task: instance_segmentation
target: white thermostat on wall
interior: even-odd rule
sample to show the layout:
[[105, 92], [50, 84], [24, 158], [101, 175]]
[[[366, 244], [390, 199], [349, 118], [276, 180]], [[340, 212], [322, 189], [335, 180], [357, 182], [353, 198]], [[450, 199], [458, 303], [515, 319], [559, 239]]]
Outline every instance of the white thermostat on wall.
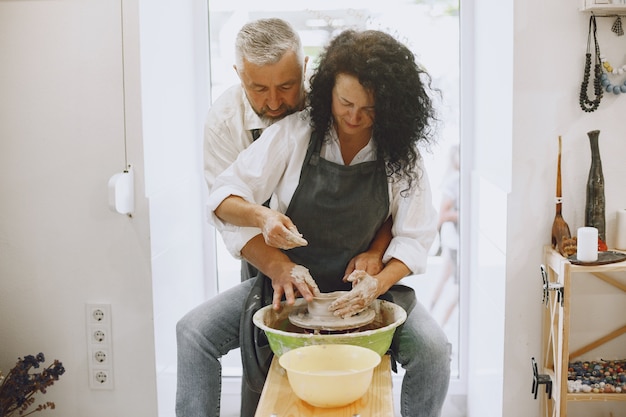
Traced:
[[134, 176], [132, 168], [129, 165], [128, 169], [111, 177], [108, 183], [108, 188], [109, 206], [111, 210], [123, 214], [131, 214], [134, 210]]

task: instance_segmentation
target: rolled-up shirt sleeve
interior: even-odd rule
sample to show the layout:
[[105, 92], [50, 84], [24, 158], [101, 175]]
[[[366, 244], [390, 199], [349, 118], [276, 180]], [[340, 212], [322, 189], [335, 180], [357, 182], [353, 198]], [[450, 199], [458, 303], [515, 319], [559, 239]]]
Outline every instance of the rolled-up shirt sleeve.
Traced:
[[302, 164], [306, 151], [307, 140], [294, 140], [300, 135], [306, 137], [310, 134], [304, 121], [294, 118], [276, 123], [266, 129], [258, 140], [237, 156], [237, 160], [217, 177], [207, 199], [206, 212], [208, 220], [221, 234], [227, 248], [234, 257], [241, 258], [241, 250], [249, 240], [262, 232], [257, 227], [240, 227], [224, 222], [215, 215], [215, 210], [228, 196], [238, 196], [251, 203], [262, 204], [271, 198], [270, 207], [284, 213], [297, 185]]
[[261, 234], [261, 229], [254, 227], [242, 227], [233, 225], [229, 223], [223, 222], [220, 218], [216, 216], [214, 211], [224, 199], [232, 195], [237, 195], [251, 202], [251, 199], [234, 188], [228, 187], [219, 187], [215, 193], [211, 193], [206, 207], [208, 220], [220, 233], [224, 242], [225, 246], [232, 256], [238, 259], [242, 259], [241, 251], [247, 242], [259, 234]]
[[421, 274], [425, 272], [430, 248], [436, 236], [437, 218], [437, 213], [432, 203], [432, 196], [428, 176], [421, 162], [418, 166], [419, 179], [410, 192], [406, 193], [401, 192], [406, 188], [406, 183], [402, 181], [393, 182], [389, 185], [390, 189], [390, 210], [393, 220], [392, 233], [393, 237], [383, 257], [383, 263], [387, 262], [393, 258], [400, 260], [410, 269], [412, 274]]
[[[241, 177], [251, 178], [251, 174], [247, 174], [241, 173], [239, 168], [242, 163], [246, 166], [246, 162], [240, 162], [239, 157], [236, 162], [224, 171], [221, 175], [217, 177], [215, 184], [208, 198], [206, 207], [208, 220], [221, 234], [227, 249], [235, 258], [241, 259], [241, 250], [249, 240], [261, 233], [261, 229], [254, 227], [242, 227], [223, 222], [220, 218], [215, 215], [215, 210], [224, 200], [230, 196], [238, 196], [249, 202], [260, 204], [270, 196], [265, 194], [266, 198], [259, 197], [259, 192], [255, 193], [251, 188], [247, 186], [245, 180]], [[247, 150], [239, 156], [245, 159], [245, 153], [250, 151]], [[257, 182], [250, 179], [248, 183]]]

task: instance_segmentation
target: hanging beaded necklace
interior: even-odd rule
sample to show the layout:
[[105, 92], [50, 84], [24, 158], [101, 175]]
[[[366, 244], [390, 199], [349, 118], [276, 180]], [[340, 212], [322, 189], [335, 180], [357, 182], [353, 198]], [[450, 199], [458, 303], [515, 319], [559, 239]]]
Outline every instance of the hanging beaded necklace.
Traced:
[[[583, 80], [581, 84], [581, 89], [579, 98], [579, 102], [582, 110], [586, 112], [594, 112], [599, 106], [603, 93], [602, 84], [601, 86], [603, 72], [600, 57], [600, 50], [597, 38], [597, 28], [595, 16], [592, 14], [590, 18], [585, 66]], [[593, 35], [595, 54], [594, 75], [594, 92], [595, 98], [594, 100], [590, 100], [587, 93], [591, 71], [591, 39], [593, 33]]]
[[614, 68], [605, 57], [604, 54], [600, 56], [602, 64], [605, 71], [602, 75], [601, 81], [601, 85], [604, 87], [606, 92], [611, 92], [616, 95], [622, 93], [626, 93], [626, 81], [620, 85], [615, 85], [610, 82], [609, 78], [609, 74], [616, 75], [623, 75], [626, 71], [626, 64], [618, 68]]

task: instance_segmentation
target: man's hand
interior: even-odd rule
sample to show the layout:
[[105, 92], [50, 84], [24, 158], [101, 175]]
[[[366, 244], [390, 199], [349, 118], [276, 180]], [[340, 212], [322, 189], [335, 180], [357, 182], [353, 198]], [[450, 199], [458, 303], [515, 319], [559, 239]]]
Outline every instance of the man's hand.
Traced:
[[332, 303], [329, 308], [335, 316], [347, 318], [365, 310], [379, 295], [379, 285], [378, 280], [362, 270], [355, 270], [347, 279], [348, 282], [352, 282], [353, 286], [352, 290]]
[[393, 222], [390, 216], [379, 229], [366, 252], [362, 252], [350, 260], [344, 273], [343, 281], [347, 281], [350, 274], [357, 270], [362, 270], [373, 276], [377, 275], [383, 270], [384, 266], [382, 259], [392, 239], [392, 228]]
[[368, 252], [364, 252], [359, 254], [350, 260], [345, 271], [343, 279], [344, 281], [348, 281], [349, 276], [356, 270], [361, 270], [372, 276], [379, 274], [382, 270], [384, 265], [378, 253]]
[[304, 239], [295, 226], [288, 217], [276, 211], [269, 209], [264, 213], [261, 230], [266, 243], [270, 246], [281, 249], [290, 249], [296, 247], [308, 245], [308, 242]]
[[282, 249], [289, 249], [300, 246], [306, 246], [308, 243], [298, 231], [296, 227], [288, 217], [281, 213], [259, 204], [251, 203], [238, 196], [232, 195], [223, 200], [218, 207], [214, 210], [215, 215], [223, 221], [237, 226], [250, 227], [258, 227], [262, 232], [266, 244], [272, 247]]
[[288, 305], [293, 305], [295, 302], [296, 294], [300, 294], [308, 302], [312, 300], [314, 295], [319, 295], [320, 291], [316, 283], [310, 274], [308, 269], [301, 265], [294, 265], [287, 274], [282, 274], [272, 277], [273, 297], [273, 310], [279, 310], [281, 299], [284, 293]]
[[241, 252], [243, 257], [268, 277], [272, 280], [273, 296], [273, 300], [272, 305], [275, 310], [279, 310], [281, 300], [284, 295], [288, 304], [292, 306], [295, 302], [295, 297], [299, 294], [310, 302], [314, 295], [319, 293], [318, 287], [308, 270], [304, 266], [298, 265], [291, 261], [286, 253], [274, 247], [267, 245], [261, 233], [253, 238], [243, 247]]

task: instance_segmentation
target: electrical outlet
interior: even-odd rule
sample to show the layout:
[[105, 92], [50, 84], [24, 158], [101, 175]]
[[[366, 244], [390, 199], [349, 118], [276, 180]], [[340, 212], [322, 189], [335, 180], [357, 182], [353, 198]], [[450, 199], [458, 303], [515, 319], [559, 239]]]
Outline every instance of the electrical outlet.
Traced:
[[105, 315], [103, 310], [98, 308], [99, 309], [94, 310], [92, 314], [93, 314], [93, 318], [98, 322], [100, 322], [104, 320]]
[[90, 385], [91, 389], [102, 389], [113, 390], [113, 381], [111, 371], [108, 369], [94, 369], [91, 374]]
[[97, 370], [94, 376], [95, 377], [95, 381], [100, 384], [105, 384], [107, 381], [108, 377], [107, 372], [102, 370]]
[[102, 329], [96, 328], [91, 334], [93, 344], [94, 343], [107, 343], [107, 340], [108, 336], [105, 330], [106, 329]]
[[86, 304], [87, 320], [88, 324], [110, 324], [111, 308], [110, 304]]
[[104, 350], [103, 349], [99, 349], [93, 353], [93, 359], [99, 364], [103, 365], [108, 363], [108, 359], [109, 359], [108, 353]]
[[112, 334], [111, 330], [112, 320], [111, 308], [110, 304], [86, 304], [85, 310], [86, 318], [86, 330], [89, 380], [89, 385], [91, 389], [113, 389], [113, 365], [112, 358], [113, 354], [112, 343]]

